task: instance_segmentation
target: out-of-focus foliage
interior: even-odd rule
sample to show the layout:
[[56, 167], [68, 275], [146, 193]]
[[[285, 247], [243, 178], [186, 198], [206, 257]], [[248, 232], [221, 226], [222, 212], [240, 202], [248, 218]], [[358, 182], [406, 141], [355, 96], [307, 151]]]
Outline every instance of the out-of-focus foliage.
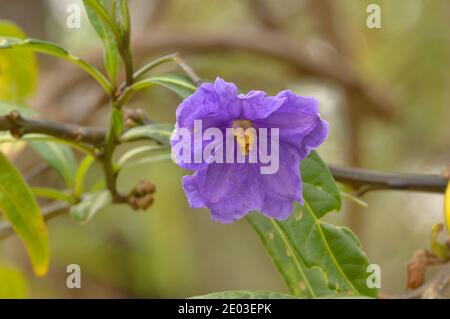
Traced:
[[7, 298], [11, 299], [28, 298], [28, 289], [24, 275], [20, 271], [15, 268], [6, 266], [0, 264], [0, 299]]
[[[33, 53], [27, 50], [21, 49], [14, 51], [0, 51], [0, 100], [6, 100], [14, 102], [22, 102], [27, 98], [34, 94], [36, 88], [37, 72], [37, 66], [36, 59]], [[19, 27], [8, 21], [0, 20], [0, 36], [3, 36], [19, 38], [25, 38], [25, 35]], [[0, 40], [0, 46], [1, 42], [6, 40]]]

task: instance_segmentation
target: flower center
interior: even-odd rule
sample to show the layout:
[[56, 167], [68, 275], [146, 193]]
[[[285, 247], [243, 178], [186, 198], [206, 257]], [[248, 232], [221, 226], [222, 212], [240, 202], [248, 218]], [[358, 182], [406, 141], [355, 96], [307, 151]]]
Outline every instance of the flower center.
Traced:
[[238, 144], [243, 155], [248, 155], [249, 151], [253, 149], [256, 135], [256, 132], [250, 120], [235, 120], [232, 122], [232, 126], [234, 129], [234, 135]]

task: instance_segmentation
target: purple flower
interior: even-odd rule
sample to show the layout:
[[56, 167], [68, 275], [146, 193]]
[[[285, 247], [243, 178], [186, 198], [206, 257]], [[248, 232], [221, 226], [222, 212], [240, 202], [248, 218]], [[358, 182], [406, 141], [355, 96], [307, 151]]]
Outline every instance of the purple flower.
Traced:
[[[210, 208], [213, 220], [228, 223], [241, 218], [251, 211], [259, 211], [267, 216], [281, 220], [286, 219], [292, 212], [294, 201], [303, 204], [300, 170], [300, 161], [325, 140], [328, 133], [328, 124], [319, 117], [317, 99], [297, 96], [289, 90], [283, 91], [275, 96], [269, 96], [263, 91], [251, 91], [246, 94], [239, 94], [236, 86], [217, 77], [215, 83], [206, 83], [202, 85], [178, 107], [176, 114], [176, 128], [171, 140], [173, 157], [177, 164], [184, 168], [196, 171], [193, 175], [183, 177], [182, 184], [191, 208]], [[263, 150], [264, 142], [266, 151], [277, 164], [268, 163]], [[227, 144], [220, 140], [222, 135], [227, 142], [231, 141], [235, 147], [229, 149]], [[214, 127], [214, 136], [208, 135]], [[266, 169], [271, 164], [276, 169]], [[195, 136], [204, 137], [199, 141]], [[256, 156], [251, 161], [252, 154]], [[265, 166], [266, 173], [262, 172]], [[189, 136], [182, 135], [187, 132]]]

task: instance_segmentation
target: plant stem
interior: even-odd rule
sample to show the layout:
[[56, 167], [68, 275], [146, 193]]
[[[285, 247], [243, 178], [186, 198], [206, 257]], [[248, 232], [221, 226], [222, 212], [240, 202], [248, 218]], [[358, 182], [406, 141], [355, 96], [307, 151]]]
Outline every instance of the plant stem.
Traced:
[[129, 48], [123, 48], [125, 49], [121, 49], [121, 56], [124, 63], [126, 75], [126, 86], [128, 86], [132, 85], [134, 81], [133, 74], [133, 63], [131, 54]]
[[117, 181], [117, 173], [114, 168], [113, 161], [113, 157], [114, 151], [118, 144], [118, 140], [115, 131], [113, 116], [114, 110], [117, 110], [121, 115], [122, 113], [117, 107], [116, 101], [112, 102], [110, 117], [110, 122], [102, 154], [101, 154], [100, 158], [105, 176], [107, 187], [110, 192], [114, 202], [117, 203], [124, 203], [125, 197], [118, 192], [116, 183]]

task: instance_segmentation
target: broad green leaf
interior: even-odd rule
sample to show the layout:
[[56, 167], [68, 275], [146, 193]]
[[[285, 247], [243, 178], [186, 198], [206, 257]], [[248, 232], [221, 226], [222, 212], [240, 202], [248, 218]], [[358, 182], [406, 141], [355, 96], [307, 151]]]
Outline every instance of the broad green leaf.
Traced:
[[13, 228], [25, 245], [36, 275], [42, 276], [47, 273], [50, 255], [48, 237], [46, 226], [37, 204], [30, 189], [18, 171], [9, 161], [4, 155], [0, 153], [0, 209]]
[[282, 275], [291, 293], [295, 295], [310, 298], [338, 295], [354, 296], [358, 295], [371, 296], [376, 296], [378, 290], [367, 288], [366, 278], [370, 275], [366, 271], [369, 264], [367, 257], [362, 251], [358, 240], [349, 229], [335, 226], [319, 221], [320, 217], [331, 211], [336, 211], [340, 209], [340, 201], [339, 192], [329, 171], [318, 155], [314, 152], [301, 163], [302, 169], [303, 189], [304, 207], [296, 204], [292, 214], [285, 222], [267, 218], [260, 213], [252, 213], [247, 218], [259, 235], [279, 271]]
[[71, 207], [70, 212], [71, 217], [78, 222], [82, 223], [86, 223], [91, 220], [98, 211], [112, 203], [112, 199], [109, 191], [105, 190], [92, 194], [86, 194], [83, 199], [80, 203], [76, 205]]
[[291, 295], [278, 292], [268, 291], [225, 291], [223, 292], [218, 292], [210, 293], [205, 295], [192, 297], [189, 299], [298, 299], [298, 297]]
[[339, 211], [341, 207], [341, 200], [340, 193], [334, 180], [326, 164], [322, 161], [317, 153], [313, 151], [308, 157], [301, 162], [300, 170], [301, 170], [303, 194], [304, 199], [308, 204], [316, 215], [317, 218], [320, 218], [328, 212]]
[[316, 265], [310, 266], [306, 264], [292, 241], [288, 236], [278, 221], [267, 218], [259, 213], [252, 213], [247, 216], [247, 219], [258, 234], [278, 270], [282, 276], [291, 294], [301, 297], [308, 298], [314, 298], [331, 295], [336, 293], [334, 290], [328, 287], [326, 274], [322, 268]]
[[[32, 96], [35, 92], [37, 80], [37, 62], [33, 53], [25, 49], [18, 49], [13, 52], [4, 50], [0, 51], [0, 100], [4, 100], [20, 102]], [[26, 36], [20, 28], [13, 23], [8, 21], [0, 20], [0, 44], [2, 41], [2, 37], [15, 37], [19, 39], [25, 38]]]
[[163, 145], [170, 145], [170, 138], [174, 129], [174, 124], [148, 124], [150, 125], [139, 126], [132, 128], [124, 133], [121, 138], [121, 141], [127, 142], [144, 139], [149, 139], [157, 142]]
[[23, 40], [18, 38], [10, 37], [4, 37], [0, 36], [0, 51], [5, 50], [13, 49], [12, 54], [18, 49], [26, 49], [58, 57], [79, 66], [83, 69], [95, 79], [97, 80], [107, 93], [110, 93], [110, 84], [103, 74], [93, 66], [80, 58], [72, 55], [61, 47], [53, 43], [45, 41], [33, 39], [27, 39]]
[[[85, 9], [90, 22], [92, 26], [103, 43], [104, 51], [104, 65], [110, 79], [112, 83], [115, 83], [120, 67], [120, 58], [117, 46], [115, 37], [113, 32], [109, 26], [96, 12], [90, 4], [85, 5]], [[105, 1], [100, 1], [100, 5], [101, 5], [107, 10], [105, 6]]]
[[0, 299], [22, 299], [28, 297], [28, 289], [26, 280], [22, 272], [12, 267], [0, 265]]
[[76, 169], [77, 165], [75, 157], [72, 151], [68, 146], [51, 142], [44, 142], [28, 141], [28, 145], [54, 169], [61, 177], [69, 188], [73, 186], [74, 182]]

